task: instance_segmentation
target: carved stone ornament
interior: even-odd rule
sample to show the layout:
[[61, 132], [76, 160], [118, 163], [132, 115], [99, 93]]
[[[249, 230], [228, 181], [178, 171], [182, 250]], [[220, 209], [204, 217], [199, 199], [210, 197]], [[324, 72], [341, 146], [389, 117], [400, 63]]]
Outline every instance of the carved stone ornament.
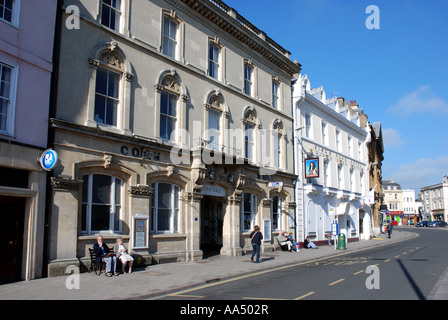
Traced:
[[129, 194], [134, 196], [147, 197], [151, 197], [154, 189], [146, 185], [138, 185], [136, 186], [130, 186], [128, 189]]
[[100, 61], [108, 65], [112, 66], [116, 68], [123, 69], [123, 64], [120, 58], [116, 54], [111, 51], [106, 51], [102, 53], [101, 54], [99, 58]]
[[168, 75], [163, 78], [162, 83], [161, 82], [162, 87], [169, 89], [173, 91], [180, 92], [180, 86], [177, 79], [173, 76], [175, 75]]
[[103, 158], [104, 162], [104, 167], [105, 169], [109, 168], [112, 162], [113, 157], [111, 156], [113, 155], [104, 154]]
[[51, 187], [56, 190], [74, 191], [78, 191], [83, 183], [83, 181], [73, 180], [73, 179], [58, 177], [52, 177], [51, 180]]

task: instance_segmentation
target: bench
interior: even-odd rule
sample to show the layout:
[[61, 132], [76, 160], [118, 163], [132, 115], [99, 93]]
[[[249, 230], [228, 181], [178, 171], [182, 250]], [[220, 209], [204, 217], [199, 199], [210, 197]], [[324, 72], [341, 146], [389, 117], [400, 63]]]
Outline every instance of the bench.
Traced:
[[98, 262], [96, 260], [96, 255], [93, 249], [91, 248], [89, 248], [90, 257], [91, 263], [89, 271], [89, 273], [93, 271], [94, 271], [96, 275], [101, 275], [102, 271], [102, 266], [104, 265], [105, 267], [106, 263], [102, 261]]

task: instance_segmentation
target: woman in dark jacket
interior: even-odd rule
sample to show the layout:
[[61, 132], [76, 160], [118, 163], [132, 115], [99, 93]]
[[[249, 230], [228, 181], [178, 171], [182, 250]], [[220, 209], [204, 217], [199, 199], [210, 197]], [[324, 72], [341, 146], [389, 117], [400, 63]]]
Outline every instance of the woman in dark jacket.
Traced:
[[263, 236], [258, 225], [257, 225], [255, 226], [254, 227], [254, 231], [250, 234], [252, 246], [253, 246], [253, 250], [251, 258], [252, 262], [255, 255], [256, 255], [256, 262], [254, 263], [259, 263], [260, 255], [261, 240], [263, 239]]

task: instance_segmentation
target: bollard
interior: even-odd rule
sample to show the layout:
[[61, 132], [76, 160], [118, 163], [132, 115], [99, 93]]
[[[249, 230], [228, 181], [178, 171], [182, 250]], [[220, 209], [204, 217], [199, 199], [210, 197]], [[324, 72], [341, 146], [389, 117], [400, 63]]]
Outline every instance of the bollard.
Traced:
[[337, 250], [346, 250], [346, 236], [342, 233], [341, 232], [338, 236], [338, 243]]

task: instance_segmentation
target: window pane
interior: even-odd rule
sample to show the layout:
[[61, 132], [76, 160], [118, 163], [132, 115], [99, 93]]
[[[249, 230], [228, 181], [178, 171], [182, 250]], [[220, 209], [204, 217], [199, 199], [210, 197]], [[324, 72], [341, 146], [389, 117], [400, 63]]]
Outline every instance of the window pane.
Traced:
[[112, 72], [109, 71], [108, 93], [107, 95], [110, 97], [117, 98], [119, 97], [119, 82], [120, 78], [119, 74]]
[[97, 230], [109, 230], [110, 209], [110, 205], [92, 205], [92, 214], [91, 229], [96, 231]]
[[110, 176], [100, 175], [93, 175], [92, 192], [92, 203], [99, 204], [110, 204], [111, 196], [111, 178]]
[[114, 126], [116, 125], [116, 121], [117, 117], [116, 112], [118, 105], [118, 101], [110, 99], [107, 99], [106, 110], [106, 115], [105, 124], [111, 125]]
[[168, 209], [160, 209], [159, 207], [158, 213], [158, 217], [157, 219], [158, 223], [157, 227], [158, 231], [169, 231], [170, 229], [170, 210]]
[[101, 23], [106, 26], [109, 27], [110, 27], [110, 14], [111, 8], [105, 5], [103, 5], [102, 8], [102, 16]]
[[95, 99], [95, 116], [94, 120], [99, 123], [105, 123], [106, 111], [106, 98], [102, 96], [97, 95]]
[[107, 86], [108, 72], [107, 70], [99, 69], [97, 70], [96, 87], [96, 92], [105, 95], [107, 95]]
[[158, 208], [161, 209], [171, 209], [171, 185], [162, 183], [159, 183], [158, 188]]

